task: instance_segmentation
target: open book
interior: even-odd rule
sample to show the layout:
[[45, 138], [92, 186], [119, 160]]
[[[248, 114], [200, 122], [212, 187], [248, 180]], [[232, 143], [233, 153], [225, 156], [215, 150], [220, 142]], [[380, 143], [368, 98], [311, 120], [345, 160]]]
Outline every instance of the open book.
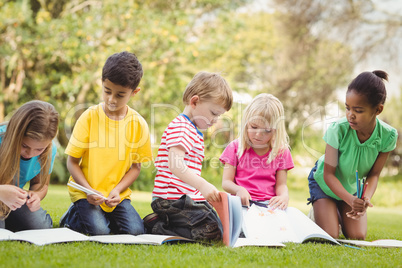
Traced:
[[243, 228], [246, 238], [244, 239], [239, 239], [239, 246], [284, 246], [283, 243], [289, 242], [298, 243], [302, 243], [313, 240], [320, 241], [329, 242], [340, 245], [336, 240], [329, 235], [315, 223], [299, 210], [290, 206], [285, 210], [273, 209], [257, 206], [253, 204], [245, 214], [244, 219]]
[[401, 240], [387, 239], [381, 239], [373, 241], [354, 240], [338, 239], [337, 240], [338, 242], [348, 244], [359, 246], [377, 247], [392, 248], [402, 247], [402, 242]]
[[0, 229], [0, 241], [22, 241], [31, 243], [40, 246], [49, 244], [73, 242], [86, 241], [103, 243], [126, 244], [137, 244], [160, 245], [167, 243], [188, 242], [195, 242], [193, 240], [177, 236], [172, 236], [148, 234], [136, 235], [123, 234], [117, 235], [109, 235], [87, 236], [67, 228], [52, 228], [50, 229], [42, 229], [14, 232], [4, 229]]
[[224, 192], [220, 192], [221, 200], [220, 202], [212, 202], [212, 205], [215, 209], [222, 223], [223, 229], [223, 241], [225, 245], [232, 247], [234, 246], [240, 234], [241, 230], [241, 225], [243, 220], [242, 211], [242, 207], [240, 197], [234, 196]]

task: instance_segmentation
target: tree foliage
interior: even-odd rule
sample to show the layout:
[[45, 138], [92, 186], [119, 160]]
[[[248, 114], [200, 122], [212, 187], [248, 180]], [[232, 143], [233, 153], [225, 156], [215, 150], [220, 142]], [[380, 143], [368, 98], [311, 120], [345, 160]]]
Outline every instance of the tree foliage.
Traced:
[[[181, 98], [185, 86], [198, 71], [203, 70], [222, 72], [235, 92], [253, 96], [264, 91], [275, 95], [284, 103], [288, 129], [293, 147], [300, 141], [303, 122], [312, 113], [333, 99], [337, 87], [345, 84], [354, 65], [350, 57], [352, 48], [328, 36], [317, 34], [316, 25], [326, 17], [302, 1], [293, 1], [295, 6], [278, 5], [275, 11], [250, 7], [245, 0], [203, 0], [199, 1], [153, 0], [127, 1], [107, 0], [103, 1], [61, 0], [15, 0], [0, 2], [0, 121], [7, 120], [14, 110], [23, 103], [32, 99], [40, 99], [52, 103], [60, 113], [61, 121], [58, 139], [60, 144], [58, 165], [55, 169], [53, 181], [65, 181], [68, 176], [63, 152], [76, 119], [82, 111], [92, 105], [100, 102], [101, 69], [107, 57], [116, 52], [125, 50], [136, 53], [141, 62], [145, 72], [140, 86], [142, 91], [128, 104], [145, 117], [150, 126], [155, 153], [165, 126], [183, 109]], [[225, 114], [218, 124], [206, 133], [206, 159], [203, 173], [219, 182], [221, 169], [217, 160], [226, 144], [237, 136], [237, 130], [245, 104], [238, 102], [229, 113]], [[152, 185], [153, 169], [152, 164], [141, 173], [137, 187], [143, 188]]]

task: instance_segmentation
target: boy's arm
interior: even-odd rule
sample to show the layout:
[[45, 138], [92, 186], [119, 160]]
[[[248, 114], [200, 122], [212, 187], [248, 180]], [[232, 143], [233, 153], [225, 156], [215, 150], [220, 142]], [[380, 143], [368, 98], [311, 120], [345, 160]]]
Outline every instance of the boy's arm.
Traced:
[[137, 179], [140, 173], [141, 167], [141, 163], [133, 163], [129, 170], [123, 177], [119, 183], [116, 186], [109, 194], [108, 199], [108, 200], [104, 202], [110, 207], [114, 207], [119, 204], [121, 199], [120, 197], [120, 193], [127, 189]]
[[236, 167], [233, 166], [229, 164], [225, 163], [224, 170], [223, 169], [222, 187], [225, 191], [232, 194], [240, 197], [243, 206], [249, 206], [249, 200], [251, 200], [251, 197], [247, 190], [243, 187], [238, 185], [234, 182], [234, 179], [236, 171]]
[[[87, 188], [100, 194], [100, 195], [104, 195], [103, 194], [92, 188], [88, 183], [82, 171], [80, 165], [79, 167], [80, 158], [76, 158], [69, 155], [68, 154], [67, 163], [67, 168], [69, 171], [75, 182]], [[95, 195], [87, 195], [87, 199], [89, 203], [96, 206], [102, 204], [105, 200]]]
[[206, 200], [210, 202], [216, 202], [220, 201], [220, 197], [219, 192], [216, 187], [207, 181], [203, 178], [194, 173], [190, 168], [188, 168], [184, 161], [185, 149], [180, 146], [173, 146], [175, 147], [170, 147], [168, 155], [168, 163], [170, 171], [177, 177], [184, 182], [200, 191]]
[[289, 196], [287, 184], [287, 170], [278, 170], [276, 174], [276, 182], [275, 186], [276, 196], [272, 197], [269, 202], [269, 206], [273, 208], [273, 209], [277, 208], [282, 209], [286, 209], [288, 205], [289, 200]]

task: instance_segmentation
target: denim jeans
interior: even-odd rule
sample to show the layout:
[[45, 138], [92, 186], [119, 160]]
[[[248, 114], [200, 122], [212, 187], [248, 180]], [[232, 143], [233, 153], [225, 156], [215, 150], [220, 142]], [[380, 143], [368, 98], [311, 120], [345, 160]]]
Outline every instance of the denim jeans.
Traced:
[[106, 212], [102, 210], [100, 206], [95, 206], [91, 204], [85, 199], [80, 199], [72, 204], [60, 221], [60, 227], [67, 227], [78, 232], [91, 235], [104, 235], [112, 233], [115, 234], [129, 234], [136, 235], [145, 233], [142, 219], [132, 205], [130, 199], [125, 199], [119, 204], [115, 208], [112, 212]]
[[323, 192], [323, 191], [315, 180], [314, 177], [314, 175], [317, 169], [317, 163], [316, 161], [315, 165], [310, 172], [308, 178], [308, 182], [309, 188], [310, 198], [307, 199], [308, 202], [307, 205], [312, 204], [316, 201], [323, 198], [327, 198], [332, 200], [337, 203], [340, 201], [329, 196]]
[[14, 232], [18, 231], [36, 229], [44, 229], [53, 227], [53, 222], [50, 216], [46, 211], [41, 208], [37, 211], [31, 212], [25, 203], [23, 206], [16, 210], [11, 212], [5, 220], [0, 220], [0, 228], [4, 228], [10, 230]]
[[179, 200], [167, 200], [159, 198], [153, 201], [151, 204], [153, 211], [158, 214], [158, 220], [149, 232], [154, 234], [171, 235], [177, 235], [196, 240], [221, 240], [222, 238], [223, 230], [221, 222], [215, 211], [213, 209], [207, 202], [194, 202], [188, 195], [183, 195]]

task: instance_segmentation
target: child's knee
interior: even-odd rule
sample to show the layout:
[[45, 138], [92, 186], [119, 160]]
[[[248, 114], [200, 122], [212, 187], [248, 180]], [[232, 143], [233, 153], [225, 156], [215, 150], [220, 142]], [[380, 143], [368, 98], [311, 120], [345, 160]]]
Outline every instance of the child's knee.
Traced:
[[88, 228], [88, 234], [93, 235], [106, 235], [110, 234], [110, 229], [107, 225], [99, 224], [94, 224], [94, 225]]
[[366, 233], [360, 232], [354, 232], [346, 234], [345, 233], [345, 237], [349, 239], [365, 240], [366, 236]]
[[142, 222], [142, 221], [139, 223], [133, 224], [128, 232], [129, 233], [133, 235], [137, 235], [144, 234], [145, 232], [144, 226]]
[[348, 230], [344, 230], [344, 234], [346, 238], [350, 239], [365, 240], [367, 232], [365, 230], [357, 229], [350, 229]]

